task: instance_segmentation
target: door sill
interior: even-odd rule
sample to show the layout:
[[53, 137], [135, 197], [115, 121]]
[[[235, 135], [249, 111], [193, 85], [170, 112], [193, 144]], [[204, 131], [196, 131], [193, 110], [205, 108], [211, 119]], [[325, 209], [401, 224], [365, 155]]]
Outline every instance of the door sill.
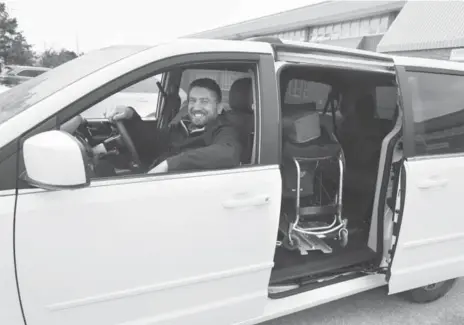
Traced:
[[386, 286], [385, 274], [373, 274], [371, 275], [366, 275], [349, 280], [341, 281], [337, 283], [291, 296], [284, 299], [269, 299], [265, 307], [262, 315], [258, 317], [239, 324], [242, 325], [249, 325], [256, 324], [282, 317], [288, 315], [296, 313], [303, 310], [336, 300], [380, 287]]
[[326, 255], [320, 252], [312, 252], [305, 256], [298, 255], [300, 253], [287, 251], [284, 248], [276, 250], [275, 265], [271, 273], [270, 286], [291, 282], [290, 281], [300, 280], [304, 278], [312, 278], [332, 272], [349, 268], [358, 265], [367, 264], [376, 260], [377, 254], [368, 247], [367, 246], [346, 250], [342, 250]]
[[[277, 285], [270, 285], [269, 290], [268, 297], [271, 299], [280, 299], [321, 288], [343, 282], [356, 279], [367, 275], [363, 273], [358, 271], [354, 271], [352, 272], [348, 272], [335, 276], [321, 277], [313, 280], [306, 283], [297, 284]], [[282, 288], [282, 291], [272, 291], [279, 287]]]

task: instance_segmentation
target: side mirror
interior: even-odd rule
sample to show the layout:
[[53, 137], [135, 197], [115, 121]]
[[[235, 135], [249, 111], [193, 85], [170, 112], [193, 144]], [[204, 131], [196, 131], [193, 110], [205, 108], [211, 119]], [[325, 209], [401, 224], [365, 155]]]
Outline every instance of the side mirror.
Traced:
[[88, 186], [90, 183], [90, 177], [91, 167], [90, 160], [85, 150], [85, 146], [67, 132], [57, 130], [53, 130], [37, 134], [25, 140], [23, 147], [23, 154], [26, 172], [25, 179], [30, 185], [50, 190], [61, 189], [73, 189]]

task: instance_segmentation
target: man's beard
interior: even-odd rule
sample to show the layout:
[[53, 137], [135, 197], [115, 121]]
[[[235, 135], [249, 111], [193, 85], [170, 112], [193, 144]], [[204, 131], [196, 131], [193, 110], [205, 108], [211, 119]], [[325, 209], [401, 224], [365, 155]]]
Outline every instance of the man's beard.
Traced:
[[208, 113], [204, 111], [200, 111], [196, 110], [197, 111], [191, 111], [189, 114], [190, 120], [192, 124], [198, 127], [202, 127], [203, 126], [207, 123], [208, 119]]

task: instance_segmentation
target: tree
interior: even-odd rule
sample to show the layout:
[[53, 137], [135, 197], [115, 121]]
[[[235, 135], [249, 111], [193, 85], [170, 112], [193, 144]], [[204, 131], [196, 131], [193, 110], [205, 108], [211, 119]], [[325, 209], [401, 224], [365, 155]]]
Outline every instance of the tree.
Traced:
[[64, 49], [62, 49], [58, 52], [54, 50], [50, 49], [48, 49], [40, 56], [39, 63], [41, 66], [50, 68], [54, 68], [75, 58], [79, 56], [73, 51], [71, 51]]
[[11, 18], [6, 10], [5, 3], [0, 3], [0, 56], [5, 64], [27, 65], [31, 65], [34, 63], [35, 55], [30, 44], [29, 45], [21, 31], [18, 31], [18, 23], [16, 18]]

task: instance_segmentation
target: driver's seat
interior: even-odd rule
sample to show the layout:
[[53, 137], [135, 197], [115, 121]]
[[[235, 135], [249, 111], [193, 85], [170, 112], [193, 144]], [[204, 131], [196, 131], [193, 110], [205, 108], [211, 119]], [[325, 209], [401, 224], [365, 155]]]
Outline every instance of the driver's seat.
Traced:
[[181, 108], [182, 101], [178, 92], [174, 91], [169, 91], [165, 96], [164, 100], [164, 104], [163, 113], [165, 120], [169, 122], [173, 120], [174, 118], [179, 112]]
[[241, 164], [250, 164], [253, 145], [254, 135], [254, 114], [252, 106], [253, 100], [252, 79], [247, 77], [236, 80], [232, 85], [229, 91], [229, 106], [231, 110], [224, 114], [228, 115], [229, 119], [240, 134], [241, 142], [243, 146], [241, 157]]

